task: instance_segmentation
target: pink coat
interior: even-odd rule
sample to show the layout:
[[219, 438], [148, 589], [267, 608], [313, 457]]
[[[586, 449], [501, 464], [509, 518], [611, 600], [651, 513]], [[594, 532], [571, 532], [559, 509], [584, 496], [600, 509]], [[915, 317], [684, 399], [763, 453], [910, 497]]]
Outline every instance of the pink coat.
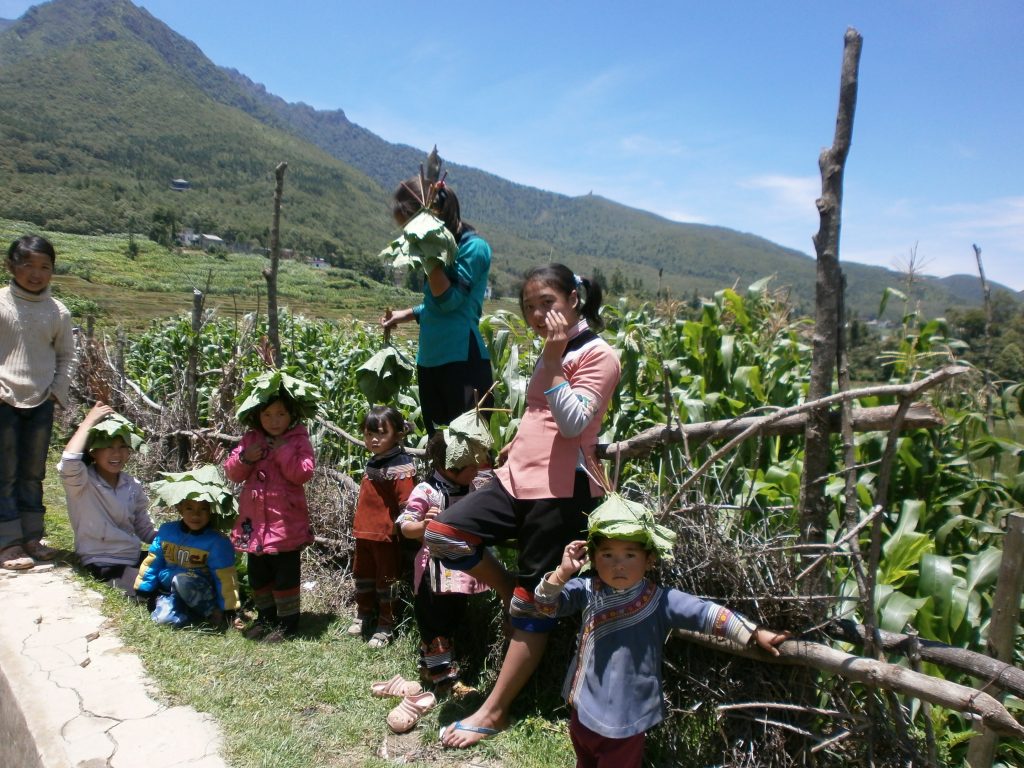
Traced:
[[240, 457], [249, 445], [263, 443], [267, 438], [261, 430], [249, 430], [225, 462], [225, 472], [231, 481], [244, 484], [239, 499], [239, 514], [231, 533], [231, 540], [236, 550], [259, 555], [299, 550], [313, 541], [303, 485], [311, 479], [315, 466], [314, 455], [306, 427], [299, 423], [281, 435], [286, 442], [253, 464], [245, 464]]

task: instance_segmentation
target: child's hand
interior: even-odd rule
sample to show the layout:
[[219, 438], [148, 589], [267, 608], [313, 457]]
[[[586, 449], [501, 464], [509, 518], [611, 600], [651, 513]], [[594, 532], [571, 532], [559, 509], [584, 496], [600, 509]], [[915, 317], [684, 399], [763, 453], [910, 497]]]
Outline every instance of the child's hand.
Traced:
[[99, 401], [97, 401], [84, 418], [82, 422], [90, 427], [96, 425], [115, 412], [111, 406]]
[[248, 464], [254, 464], [258, 461], [264, 458], [267, 452], [265, 445], [257, 443], [252, 443], [242, 452], [241, 457], [242, 461]]
[[270, 452], [284, 445], [289, 441], [289, 437], [281, 435], [277, 436], [273, 436], [266, 439], [267, 452]]
[[546, 358], [548, 364], [559, 364], [569, 338], [570, 325], [562, 312], [555, 310], [549, 310], [546, 314], [544, 320], [547, 331], [542, 355]]
[[759, 627], [752, 633], [752, 642], [767, 652], [776, 657], [780, 655], [777, 646], [793, 636], [788, 632], [779, 633], [767, 628]]
[[441, 512], [440, 508], [436, 507], [431, 507], [424, 513], [424, 522], [426, 522], [435, 519]]
[[564, 549], [562, 559], [560, 563], [556, 568], [554, 574], [557, 580], [564, 584], [585, 564], [588, 558], [586, 541], [578, 540], [569, 543]]

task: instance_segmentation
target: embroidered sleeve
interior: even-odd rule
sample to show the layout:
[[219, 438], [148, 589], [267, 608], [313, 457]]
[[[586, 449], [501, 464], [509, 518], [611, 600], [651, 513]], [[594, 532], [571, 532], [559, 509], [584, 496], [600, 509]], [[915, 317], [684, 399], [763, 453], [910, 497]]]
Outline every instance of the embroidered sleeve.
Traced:
[[396, 524], [412, 523], [421, 522], [432, 505], [437, 505], [431, 499], [433, 488], [427, 483], [419, 483], [410, 493], [404, 509], [396, 520]]
[[735, 613], [724, 607], [709, 603], [704, 630], [705, 634], [729, 639], [746, 646], [750, 641], [756, 626], [742, 615]]
[[560, 586], [547, 582], [548, 573], [539, 583], [534, 590], [534, 610], [542, 616], [553, 617], [567, 616], [581, 611], [586, 602], [588, 586], [586, 580], [578, 577], [569, 580], [565, 585]]

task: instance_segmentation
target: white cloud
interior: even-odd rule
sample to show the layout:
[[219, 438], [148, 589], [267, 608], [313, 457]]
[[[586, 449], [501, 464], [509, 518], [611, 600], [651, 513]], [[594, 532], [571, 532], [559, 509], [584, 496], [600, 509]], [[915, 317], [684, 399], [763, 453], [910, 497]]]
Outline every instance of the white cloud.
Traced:
[[808, 210], [815, 211], [815, 200], [820, 196], [821, 184], [819, 177], [809, 176], [790, 176], [778, 174], [771, 174], [752, 177], [738, 181], [738, 186], [742, 189], [765, 191], [768, 195], [767, 203], [773, 207], [775, 214], [785, 214], [789, 211], [794, 218], [806, 218]]

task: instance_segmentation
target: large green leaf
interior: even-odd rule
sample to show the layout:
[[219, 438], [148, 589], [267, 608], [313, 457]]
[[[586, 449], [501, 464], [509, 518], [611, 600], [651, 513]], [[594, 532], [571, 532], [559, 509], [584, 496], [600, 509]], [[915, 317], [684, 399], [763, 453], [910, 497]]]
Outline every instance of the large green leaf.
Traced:
[[412, 381], [413, 367], [393, 346], [388, 346], [373, 355], [356, 370], [357, 386], [371, 404], [387, 404], [393, 402], [398, 392]]
[[892, 592], [879, 606], [879, 622], [880, 628], [891, 632], [902, 633], [912, 618], [916, 616], [919, 610], [928, 602], [928, 598], [912, 598], [901, 592]]
[[168, 507], [174, 507], [183, 500], [193, 500], [210, 502], [211, 514], [224, 518], [234, 518], [237, 513], [236, 499], [218, 465], [207, 464], [194, 469], [176, 473], [160, 473], [163, 479], [152, 482], [150, 486], [156, 496]]

